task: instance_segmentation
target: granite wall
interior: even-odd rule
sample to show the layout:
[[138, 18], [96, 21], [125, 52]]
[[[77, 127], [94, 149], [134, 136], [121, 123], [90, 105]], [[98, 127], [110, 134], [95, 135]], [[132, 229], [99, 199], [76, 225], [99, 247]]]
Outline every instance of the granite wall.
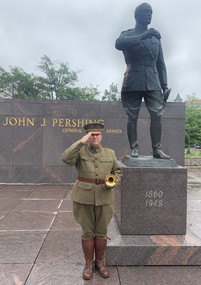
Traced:
[[[4, 99], [0, 101], [0, 132], [1, 136], [0, 143], [0, 183], [52, 183], [61, 184], [74, 182], [76, 175], [74, 168], [64, 164], [60, 158], [62, 152], [75, 141], [81, 138], [85, 133], [81, 126], [92, 121], [99, 121], [105, 124], [102, 144], [113, 148], [116, 152], [118, 160], [121, 160], [124, 156], [130, 152], [126, 133], [127, 118], [120, 102], [73, 101], [25, 100], [14, 99], [16, 100]], [[162, 120], [163, 128], [162, 140], [163, 150], [173, 158], [175, 159], [178, 165], [184, 166], [184, 147], [185, 125], [185, 103], [167, 103], [165, 109], [165, 113]], [[140, 155], [151, 155], [152, 150], [149, 132], [149, 115], [143, 102], [138, 122], [138, 139], [140, 146]]]

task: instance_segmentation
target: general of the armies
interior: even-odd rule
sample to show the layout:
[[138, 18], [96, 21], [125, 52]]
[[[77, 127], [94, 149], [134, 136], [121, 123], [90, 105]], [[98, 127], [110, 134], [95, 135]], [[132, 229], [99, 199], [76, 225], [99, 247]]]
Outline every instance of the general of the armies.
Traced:
[[171, 157], [164, 153], [161, 148], [161, 117], [164, 111], [164, 106], [170, 92], [168, 88], [166, 68], [163, 56], [162, 48], [160, 40], [161, 36], [159, 32], [153, 28], [149, 29], [148, 28], [152, 18], [152, 9], [150, 5], [145, 2], [137, 7], [134, 14], [136, 22], [135, 28], [122, 32], [115, 45], [117, 49], [123, 52], [127, 68], [124, 77], [121, 93], [123, 107], [127, 113], [128, 117], [127, 130], [131, 151], [131, 157], [138, 157], [137, 126], [137, 121], [142, 100], [143, 97], [151, 118], [150, 130], [153, 152], [153, 158], [166, 159]]

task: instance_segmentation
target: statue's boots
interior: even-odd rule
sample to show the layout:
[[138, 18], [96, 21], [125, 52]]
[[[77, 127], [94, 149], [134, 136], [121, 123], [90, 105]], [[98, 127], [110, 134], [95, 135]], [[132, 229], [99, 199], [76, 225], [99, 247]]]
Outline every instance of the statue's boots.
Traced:
[[91, 279], [93, 274], [94, 262], [94, 238], [87, 239], [83, 239], [82, 237], [82, 246], [84, 254], [84, 255], [86, 262], [83, 272], [83, 278], [87, 280]]
[[138, 145], [131, 148], [131, 152], [130, 156], [133, 157], [138, 157], [139, 155], [138, 146]]
[[139, 155], [138, 149], [137, 134], [137, 125], [136, 121], [132, 121], [134, 122], [128, 122], [127, 125], [127, 130], [128, 138], [130, 146], [131, 152], [131, 157], [138, 157]]
[[105, 252], [107, 241], [107, 237], [101, 238], [95, 237], [95, 265], [99, 271], [100, 275], [104, 278], [106, 278], [110, 276], [110, 273], [108, 269], [105, 265], [104, 262], [104, 258]]
[[151, 122], [150, 127], [150, 131], [152, 143], [153, 153], [153, 157], [159, 159], [170, 159], [170, 156], [165, 154], [162, 150], [161, 147], [161, 122], [157, 122], [155, 123]]
[[161, 148], [154, 148], [153, 151], [153, 156], [154, 158], [163, 159], [170, 159], [170, 156], [166, 155], [162, 150]]

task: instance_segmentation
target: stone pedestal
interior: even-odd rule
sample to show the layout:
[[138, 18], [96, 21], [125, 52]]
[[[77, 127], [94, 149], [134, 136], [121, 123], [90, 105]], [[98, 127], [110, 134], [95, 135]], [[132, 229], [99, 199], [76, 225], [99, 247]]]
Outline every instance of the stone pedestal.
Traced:
[[115, 188], [115, 215], [110, 224], [108, 235], [111, 239], [106, 248], [106, 265], [201, 265], [201, 238], [190, 229], [186, 229], [187, 203], [187, 169], [177, 166], [174, 160], [161, 160], [148, 157], [131, 158], [130, 156], [125, 156], [121, 164], [123, 171], [123, 175], [121, 185]]
[[135, 265], [151, 266], [168, 265], [201, 265], [201, 238], [188, 228], [186, 235], [121, 235], [118, 228], [115, 218], [113, 218], [110, 224], [108, 235], [112, 240], [108, 242], [106, 250], [106, 265], [113, 265], [128, 266]]
[[119, 204], [119, 209], [115, 211], [115, 216], [118, 223], [120, 233], [123, 235], [182, 235], [186, 234], [186, 218], [187, 196], [187, 169], [177, 166], [174, 160], [153, 159], [152, 157], [147, 157], [131, 158], [130, 156], [126, 156], [122, 161], [128, 165], [121, 163], [123, 171], [123, 175], [121, 184], [120, 193], [117, 191], [115, 199], [117, 204]]
[[[150, 157], [141, 157], [137, 159], [133, 159], [127, 156], [123, 161], [129, 165], [121, 164], [123, 171], [123, 176], [121, 185], [115, 189], [115, 216], [112, 220], [109, 227], [108, 236], [112, 239], [108, 243], [106, 250], [106, 265], [141, 265], [145, 266], [172, 265], [201, 265], [201, 236], [188, 227], [186, 230], [186, 211], [187, 189], [187, 169], [174, 165], [174, 161], [170, 161], [155, 160]], [[146, 167], [141, 166], [146, 165]]]

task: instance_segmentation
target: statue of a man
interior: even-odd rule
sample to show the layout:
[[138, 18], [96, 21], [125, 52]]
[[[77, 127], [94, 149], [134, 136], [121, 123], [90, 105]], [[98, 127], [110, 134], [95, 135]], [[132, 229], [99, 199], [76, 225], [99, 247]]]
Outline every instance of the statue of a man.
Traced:
[[121, 94], [123, 107], [127, 113], [128, 117], [127, 130], [131, 151], [131, 157], [138, 157], [137, 126], [137, 121], [142, 100], [144, 97], [145, 104], [149, 112], [151, 118], [150, 131], [154, 158], [165, 159], [171, 158], [163, 152], [161, 148], [161, 118], [164, 111], [165, 102], [170, 91], [167, 84], [167, 77], [166, 68], [163, 56], [162, 48], [160, 40], [161, 37], [159, 32], [152, 28], [148, 29], [148, 25], [150, 24], [152, 17], [152, 8], [148, 3], [143, 3], [137, 7], [134, 14], [136, 22], [135, 28], [123, 31], [118, 39], [116, 40], [115, 47], [123, 52], [127, 66], [126, 73], [125, 71]]

